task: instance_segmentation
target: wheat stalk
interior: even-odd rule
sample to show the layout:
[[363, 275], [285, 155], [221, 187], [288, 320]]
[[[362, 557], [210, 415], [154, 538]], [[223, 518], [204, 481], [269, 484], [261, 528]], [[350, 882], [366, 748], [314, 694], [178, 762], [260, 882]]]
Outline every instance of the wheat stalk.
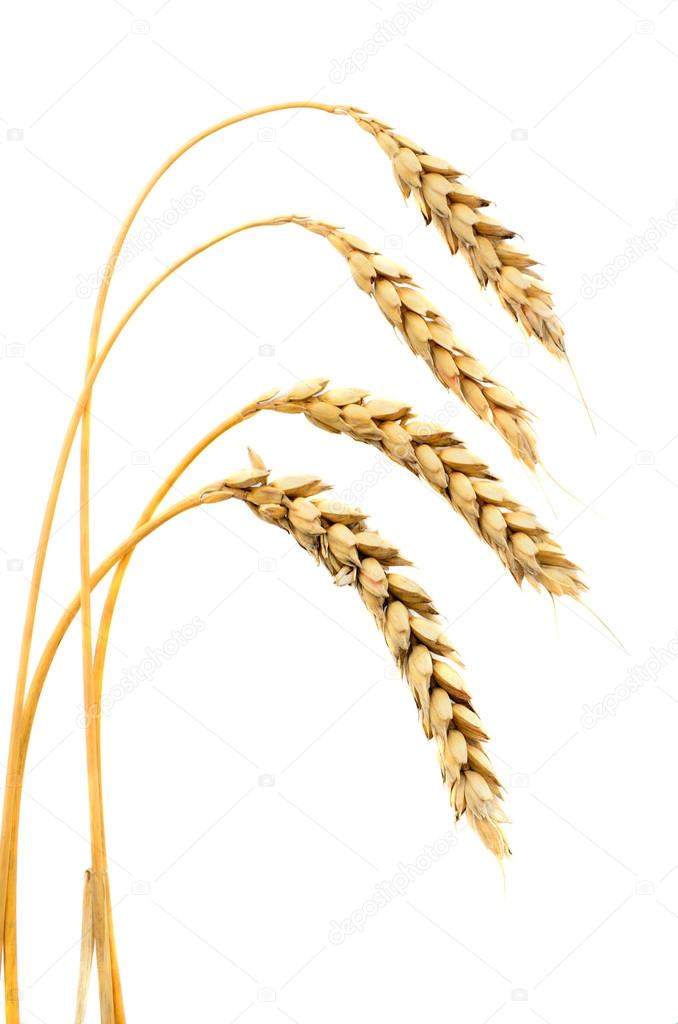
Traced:
[[380, 253], [363, 240], [332, 225], [305, 217], [292, 217], [291, 221], [326, 238], [347, 259], [353, 278], [360, 288], [374, 298], [384, 316], [396, 330], [414, 354], [422, 358], [443, 386], [457, 394], [476, 416], [490, 423], [508, 444], [514, 455], [532, 469], [539, 462], [536, 438], [530, 424], [530, 415], [523, 405], [507, 388], [503, 387], [479, 361], [461, 346], [449, 321], [442, 315], [414, 281], [408, 271]]
[[535, 336], [554, 356], [565, 357], [564, 329], [553, 308], [551, 295], [534, 269], [537, 261], [515, 249], [507, 242], [517, 234], [479, 211], [489, 205], [489, 201], [477, 195], [458, 180], [463, 175], [446, 160], [428, 154], [424, 149], [383, 122], [355, 108], [349, 108], [348, 112], [358, 125], [372, 136], [391, 160], [394, 174], [405, 200], [412, 196], [427, 223], [435, 223], [453, 255], [461, 249], [482, 288], [492, 283], [502, 305], [529, 335]]
[[379, 627], [413, 694], [426, 737], [436, 740], [441, 770], [456, 820], [464, 814], [485, 845], [500, 859], [511, 852], [500, 825], [507, 820], [500, 804], [502, 789], [482, 745], [489, 737], [473, 707], [470, 696], [456, 666], [461, 664], [458, 654], [446, 636], [431, 598], [418, 583], [392, 569], [412, 565], [395, 546], [367, 527], [365, 514], [333, 499], [315, 497], [329, 488], [317, 476], [301, 475], [269, 480], [270, 475], [259, 456], [250, 452], [252, 466], [235, 473], [202, 494], [203, 500], [240, 499], [262, 520], [282, 528], [332, 574], [335, 584], [354, 586]]
[[284, 394], [260, 400], [259, 407], [286, 413], [303, 413], [314, 426], [373, 445], [387, 457], [424, 480], [447, 500], [472, 528], [496, 553], [518, 583], [526, 580], [538, 590], [542, 587], [555, 596], [579, 597], [586, 588], [576, 565], [567, 558], [556, 541], [531, 512], [512, 498], [504, 486], [477, 455], [468, 450], [454, 434], [442, 426], [414, 418], [410, 405], [393, 400], [370, 398], [368, 392], [357, 388], [325, 389], [327, 380], [316, 379], [300, 382]]

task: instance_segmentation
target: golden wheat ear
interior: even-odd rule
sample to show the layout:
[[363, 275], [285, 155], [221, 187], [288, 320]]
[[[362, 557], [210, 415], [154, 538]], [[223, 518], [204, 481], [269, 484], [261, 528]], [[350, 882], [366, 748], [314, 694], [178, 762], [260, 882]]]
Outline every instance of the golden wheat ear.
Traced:
[[477, 417], [491, 425], [509, 446], [514, 456], [532, 470], [539, 464], [536, 437], [531, 426], [531, 415], [522, 403], [487, 370], [459, 341], [452, 326], [415, 282], [408, 271], [380, 253], [367, 242], [332, 225], [306, 217], [293, 217], [292, 222], [326, 238], [347, 261], [354, 280], [362, 290], [373, 297], [383, 315], [414, 354], [423, 359], [441, 384], [458, 396]]
[[393, 569], [410, 563], [393, 544], [367, 526], [365, 514], [330, 497], [315, 497], [328, 488], [318, 476], [290, 476], [271, 480], [262, 457], [250, 452], [251, 466], [223, 480], [224, 497], [242, 499], [258, 518], [281, 528], [328, 570], [336, 584], [355, 588], [387, 641], [388, 648], [401, 669], [413, 695], [426, 737], [436, 741], [441, 769], [456, 820], [463, 815], [498, 860], [510, 853], [501, 825], [507, 820], [501, 805], [502, 788], [482, 745], [489, 739], [458, 670], [459, 656], [446, 636], [432, 599], [418, 583]]
[[551, 295], [535, 268], [537, 262], [508, 243], [517, 234], [481, 212], [490, 203], [460, 182], [462, 173], [445, 160], [431, 155], [422, 147], [394, 131], [389, 125], [355, 108], [348, 108], [347, 112], [361, 128], [373, 136], [390, 159], [395, 177], [403, 196], [414, 200], [427, 223], [434, 223], [444, 238], [452, 254], [463, 253], [481, 286], [493, 285], [502, 305], [529, 335], [536, 337], [551, 354], [561, 358], [566, 355], [563, 327], [554, 310]]
[[331, 433], [340, 434], [375, 447], [386, 457], [416, 475], [441, 495], [495, 553], [520, 585], [525, 579], [538, 590], [543, 589], [555, 596], [568, 596], [580, 600], [586, 588], [577, 565], [569, 560], [558, 543], [529, 510], [516, 501], [483, 461], [445, 427], [416, 418], [410, 406], [394, 400], [370, 398], [368, 391], [358, 388], [326, 388], [327, 380], [319, 378], [299, 382], [287, 392], [263, 397], [258, 404], [261, 409], [284, 413], [303, 413], [313, 425]]

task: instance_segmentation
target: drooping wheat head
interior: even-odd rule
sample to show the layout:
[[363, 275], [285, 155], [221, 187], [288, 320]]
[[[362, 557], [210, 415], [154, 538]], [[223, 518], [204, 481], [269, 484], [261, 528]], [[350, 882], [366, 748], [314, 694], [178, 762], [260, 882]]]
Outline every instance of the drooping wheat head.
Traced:
[[451, 325], [414, 281], [408, 271], [380, 253], [366, 242], [331, 225], [307, 217], [294, 217], [293, 222], [326, 238], [347, 260], [354, 280], [362, 290], [373, 296], [383, 314], [415, 355], [423, 359], [443, 386], [455, 393], [478, 417], [492, 425], [509, 446], [515, 456], [532, 469], [538, 464], [537, 440], [530, 424], [530, 414], [510, 390], [502, 386], [483, 365], [460, 344]]
[[366, 526], [366, 516], [359, 510], [317, 495], [328, 489], [318, 476], [291, 476], [269, 481], [269, 473], [258, 456], [251, 453], [252, 467], [233, 474], [206, 492], [206, 500], [230, 497], [241, 499], [259, 518], [284, 529], [328, 571], [337, 585], [355, 587], [382, 633], [411, 690], [427, 738], [436, 740], [442, 773], [457, 820], [465, 813], [469, 823], [496, 857], [501, 859], [510, 852], [500, 824], [507, 820], [500, 802], [502, 789], [483, 747], [488, 737], [455, 664], [461, 664], [457, 653], [446, 636], [431, 598], [418, 583], [392, 569], [411, 564], [396, 547]]
[[396, 132], [387, 124], [355, 108], [347, 108], [348, 112], [360, 127], [374, 137], [391, 161], [396, 180], [405, 199], [413, 198], [427, 223], [433, 222], [442, 234], [452, 254], [461, 249], [482, 288], [491, 282], [503, 306], [528, 334], [534, 336], [556, 357], [565, 357], [564, 329], [554, 310], [551, 295], [535, 268], [537, 262], [508, 243], [517, 234], [481, 212], [491, 202], [479, 196], [460, 182], [462, 173], [445, 160], [428, 154], [422, 147]]
[[369, 398], [368, 391], [355, 388], [325, 390], [327, 380], [315, 379], [301, 382], [285, 393], [271, 397], [264, 396], [259, 407], [287, 413], [303, 413], [314, 426], [373, 445], [387, 457], [424, 480], [447, 500], [472, 528], [496, 553], [518, 583], [526, 580], [537, 589], [543, 588], [555, 596], [580, 597], [586, 588], [576, 565], [568, 559], [556, 541], [531, 512], [511, 497], [504, 486], [477, 455], [468, 450], [454, 434], [442, 426], [416, 419], [408, 405], [394, 400]]

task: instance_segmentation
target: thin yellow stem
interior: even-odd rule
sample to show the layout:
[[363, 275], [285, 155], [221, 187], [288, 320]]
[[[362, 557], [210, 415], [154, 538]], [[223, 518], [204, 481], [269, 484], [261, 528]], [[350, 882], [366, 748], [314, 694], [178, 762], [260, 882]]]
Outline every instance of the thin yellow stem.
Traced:
[[[192, 447], [162, 482], [144, 509], [135, 525], [135, 530], [139, 529], [149, 521], [163, 500], [186, 470], [208, 446], [230, 429], [255, 415], [259, 408], [255, 401], [221, 422]], [[118, 562], [109, 588], [99, 624], [94, 664], [96, 682], [93, 715], [98, 724], [97, 733], [100, 741], [100, 717], [98, 713], [101, 699], [104, 667], [113, 612], [124, 576], [132, 556], [132, 550]]]
[[[85, 727], [90, 824], [92, 923], [99, 984], [100, 1014], [102, 1024], [115, 1024], [116, 1020], [113, 991], [114, 987], [109, 929], [110, 918], [106, 908], [107, 903], [106, 864], [104, 853], [104, 828], [102, 790], [100, 778], [100, 762], [97, 756], [96, 738], [92, 721], [87, 720]], [[89, 485], [90, 467], [89, 459], [91, 424], [90, 401], [84, 407], [81, 428], [80, 497], [81, 512], [80, 521], [81, 615], [83, 689], [85, 708], [92, 703], [94, 687], [90, 587]], [[96, 344], [87, 364], [88, 371], [96, 354]]]
[[[26, 695], [17, 746], [19, 754], [15, 789], [20, 801], [29, 741], [39, 701], [48, 672], [65, 634], [81, 607], [81, 596], [79, 590], [65, 609], [51, 634], [37, 665]], [[202, 505], [201, 493], [196, 493], [181, 500], [135, 530], [104, 559], [94, 571], [90, 579], [90, 590], [94, 590], [113, 567], [142, 541], [172, 519], [184, 512]]]
[[[40, 696], [48, 671], [68, 627], [72, 623], [80, 608], [81, 595], [79, 591], [66, 607], [50, 637], [39, 661], [27, 692], [21, 728], [19, 749], [21, 763], [25, 765], [28, 743]], [[90, 589], [94, 590], [113, 567], [142, 541], [164, 525], [184, 512], [199, 507], [202, 503], [202, 494], [198, 492], [180, 500], [134, 531], [112, 551], [94, 570], [90, 579]]]

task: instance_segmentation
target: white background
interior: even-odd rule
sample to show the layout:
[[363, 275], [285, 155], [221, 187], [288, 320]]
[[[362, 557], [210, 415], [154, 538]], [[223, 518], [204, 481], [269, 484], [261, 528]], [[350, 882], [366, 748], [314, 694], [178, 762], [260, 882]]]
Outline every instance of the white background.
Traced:
[[[106, 798], [115, 912], [129, 1020], [257, 1022], [417, 1019], [512, 1022], [676, 1021], [675, 954], [678, 937], [678, 854], [675, 825], [677, 699], [675, 662], [678, 483], [676, 380], [678, 5], [660, 0], [589, 3], [422, 3], [422, 9], [380, 2], [212, 4], [66, 0], [12, 5], [4, 14], [0, 116], [3, 232], [0, 386], [1, 444], [0, 571], [3, 748], [6, 744], [22, 617], [42, 510], [63, 430], [80, 386], [96, 276], [124, 214], [147, 176], [181, 142], [210, 123], [262, 103], [309, 98], [360, 105], [464, 169], [544, 266], [568, 331], [569, 350], [596, 420], [594, 435], [566, 369], [521, 336], [495, 302], [401, 200], [382, 152], [348, 120], [310, 112], [251, 121], [204, 142], [168, 174], [131, 232], [152, 239], [115, 281], [106, 323], [110, 327], [143, 285], [186, 249], [250, 217], [297, 211], [340, 223], [408, 265], [471, 348], [536, 412], [544, 464], [579, 500], [543, 478], [543, 490], [512, 464], [498, 439], [455, 404], [397, 340], [326, 242], [289, 227], [250, 232], [204, 255], [162, 287], [124, 332], [96, 390], [93, 442], [93, 542], [96, 561], [126, 533], [158, 482], [185, 450], [231, 410], [270, 387], [317, 375], [409, 401], [426, 418], [445, 417], [549, 524], [588, 574], [591, 605], [624, 641], [622, 650], [586, 610], [518, 591], [491, 553], [431, 491], [393, 467], [375, 481], [375, 451], [314, 430], [304, 420], [263, 417], [219, 441], [188, 475], [182, 493], [243, 465], [248, 442], [279, 472], [318, 471], [358, 501], [417, 564], [467, 662], [469, 684], [493, 738], [491, 750], [506, 785], [513, 851], [504, 876], [468, 829], [445, 841], [451, 820], [432, 751], [421, 736], [410, 696], [391, 668], [380, 638], [355, 595], [336, 589], [288, 539], [229, 504], [187, 515], [144, 545], [129, 575], [112, 636], [107, 692], [197, 615], [205, 627], [113, 707], [104, 722]], [[24, 800], [20, 873], [21, 1019], [53, 1023], [71, 1016], [77, 972], [82, 874], [89, 862], [77, 626], [57, 658], [37, 719]], [[37, 638], [43, 641], [77, 582], [77, 477], [71, 470], [59, 505]], [[449, 849], [343, 943], [331, 942], [332, 921], [343, 922], [440, 838]], [[170, 228], [162, 218], [193, 189], [203, 198]], [[374, 42], [381, 22], [397, 17], [403, 30], [384, 46]]]

